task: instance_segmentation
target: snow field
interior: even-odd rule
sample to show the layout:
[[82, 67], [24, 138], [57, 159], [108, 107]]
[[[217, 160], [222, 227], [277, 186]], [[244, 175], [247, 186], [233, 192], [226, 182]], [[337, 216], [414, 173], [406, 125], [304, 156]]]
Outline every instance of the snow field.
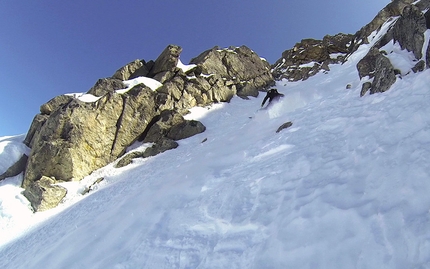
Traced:
[[[44, 214], [37, 213], [28, 217], [29, 227], [2, 227], [4, 232], [21, 233], [19, 237], [0, 248], [3, 257], [0, 261], [0, 268], [265, 268], [430, 268], [430, 146], [430, 70], [402, 77], [387, 93], [359, 97], [361, 85], [355, 65], [367, 48], [364, 44], [344, 65], [332, 65], [329, 74], [321, 73], [303, 82], [278, 82], [277, 89], [286, 96], [269, 110], [258, 110], [264, 95], [247, 101], [235, 98], [228, 104], [220, 104], [207, 108], [196, 108], [188, 118], [199, 119], [208, 129], [203, 133], [179, 142], [178, 148], [150, 158], [137, 160], [131, 165], [117, 170], [110, 165], [93, 173], [80, 184], [85, 184], [103, 175], [106, 179], [88, 196], [71, 195], [65, 203], [37, 224], [32, 224]], [[289, 121], [294, 122], [290, 128], [275, 133], [279, 125]], [[395, 51], [402, 61], [396, 61], [405, 67], [406, 51]], [[16, 213], [10, 215], [11, 222], [21, 215]]]

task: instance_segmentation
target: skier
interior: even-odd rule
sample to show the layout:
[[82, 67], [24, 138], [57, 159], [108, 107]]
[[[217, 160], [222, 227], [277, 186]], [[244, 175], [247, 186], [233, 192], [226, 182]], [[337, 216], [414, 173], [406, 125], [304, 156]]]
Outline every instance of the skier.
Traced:
[[269, 100], [268, 104], [266, 108], [269, 107], [269, 106], [273, 100], [278, 101], [281, 97], [285, 96], [284, 95], [278, 92], [277, 89], [273, 88], [268, 91], [267, 94], [264, 99], [261, 105], [262, 108], [267, 100], [268, 98]]

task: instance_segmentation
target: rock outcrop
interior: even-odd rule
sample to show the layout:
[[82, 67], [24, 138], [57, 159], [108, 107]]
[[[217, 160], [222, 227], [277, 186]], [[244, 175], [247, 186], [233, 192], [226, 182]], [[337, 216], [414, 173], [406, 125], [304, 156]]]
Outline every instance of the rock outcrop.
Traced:
[[357, 65], [358, 72], [361, 80], [363, 78], [371, 79], [373, 81], [369, 83], [363, 83], [362, 88], [360, 95], [361, 96], [365, 95], [369, 90], [371, 94], [378, 92], [384, 92], [390, 88], [392, 84], [396, 81], [396, 75], [393, 67], [389, 59], [384, 56], [378, 49], [372, 48], [369, 52]]
[[416, 59], [421, 59], [422, 55], [422, 50], [424, 42], [424, 33], [427, 29], [425, 16], [417, 6], [413, 5], [409, 5], [404, 8], [401, 16], [393, 27], [392, 36], [394, 42], [398, 42], [400, 44], [401, 48], [413, 52]]
[[44, 211], [52, 208], [57, 206], [67, 194], [67, 190], [63, 187], [56, 185], [56, 181], [54, 179], [44, 176], [43, 176], [37, 181], [31, 182], [30, 186], [27, 186], [23, 193], [25, 197], [29, 200], [34, 211]]
[[293, 81], [304, 80], [322, 71], [329, 71], [329, 64], [342, 63], [363, 44], [369, 44], [371, 37], [382, 30], [384, 24], [389, 24], [388, 30], [375, 41], [369, 51], [357, 65], [359, 76], [362, 81], [362, 88], [360, 93], [361, 97], [370, 91], [370, 94], [387, 91], [395, 82], [397, 78], [402, 75], [390, 61], [388, 56], [389, 52], [384, 51], [383, 47], [391, 42], [399, 44], [402, 49], [412, 52], [415, 57], [416, 63], [410, 72], [420, 72], [430, 67], [430, 46], [424, 49], [424, 32], [430, 28], [430, 0], [417, 1], [409, 0], [393, 0], [375, 16], [373, 20], [358, 31], [353, 35], [340, 34], [333, 36], [326, 36], [323, 40], [305, 39], [295, 45], [292, 49], [284, 51], [281, 58], [272, 66], [275, 79]]
[[284, 51], [281, 58], [272, 66], [275, 79], [279, 80], [286, 79], [289, 81], [295, 81], [304, 80], [322, 71], [329, 71], [329, 64], [341, 63], [352, 48], [350, 48], [354, 35], [341, 33], [334, 36], [326, 35], [323, 40], [305, 39], [295, 45], [292, 49]]
[[269, 63], [262, 59], [255, 53], [246, 46], [236, 47], [237, 48], [222, 49], [216, 47], [204, 52], [197, 57], [191, 60], [190, 64], [197, 64], [197, 73], [209, 75], [215, 75], [228, 83], [235, 86], [237, 94], [242, 97], [253, 96], [258, 96], [258, 91], [269, 86], [273, 85], [274, 81], [271, 72]]
[[[372, 32], [379, 30], [383, 24], [390, 20], [392, 20], [396, 17], [401, 15], [405, 7], [413, 3], [415, 0], [393, 0], [377, 14], [373, 20], [369, 23], [364, 26], [358, 31], [356, 32], [355, 37], [353, 41], [352, 48], [351, 52], [353, 52], [362, 44], [366, 44], [370, 43], [368, 39]], [[388, 41], [392, 39], [386, 40]]]
[[392, 23], [387, 32], [380, 38], [361, 61], [357, 65], [360, 78], [364, 78], [371, 81], [365, 81], [362, 85], [360, 96], [364, 96], [368, 90], [372, 94], [378, 92], [386, 92], [395, 82], [398, 75], [402, 75], [390, 61], [386, 56], [388, 52], [384, 51], [382, 48], [390, 42], [399, 44], [402, 49], [412, 52], [416, 60], [416, 64], [410, 71], [415, 72], [419, 72], [424, 70], [426, 64], [429, 60], [427, 55], [423, 55], [424, 33], [427, 30], [428, 24], [426, 19], [429, 15], [428, 9], [430, 6], [430, 1], [422, 1], [415, 4], [417, 5], [412, 4], [413, 1], [406, 1], [398, 0], [390, 3], [377, 15], [373, 21], [361, 29], [356, 35], [356, 40], [369, 41], [362, 35], [365, 33], [370, 34], [369, 32], [372, 28], [376, 31], [381, 28], [383, 23]]
[[[31, 147], [24, 176], [23, 187], [35, 210], [45, 210], [59, 203], [65, 193], [57, 183], [64, 181], [80, 180], [94, 170], [120, 158], [117, 167], [126, 165], [136, 158], [149, 157], [179, 146], [176, 141], [204, 131], [205, 127], [201, 122], [185, 120], [183, 116], [194, 106], [204, 106], [219, 102], [228, 102], [236, 95], [245, 99], [249, 96], [257, 96], [261, 90], [274, 85], [275, 80], [302, 81], [320, 72], [330, 72], [330, 64], [343, 64], [362, 44], [369, 44], [376, 32], [379, 40], [373, 40], [368, 52], [356, 66], [362, 86], [360, 94], [384, 92], [390, 89], [397, 79], [407, 75], [409, 71], [400, 71], [390, 60], [390, 51], [385, 51], [390, 42], [396, 43], [403, 49], [412, 52], [416, 62], [410, 72], [419, 72], [430, 67], [430, 46], [424, 47], [424, 33], [430, 26], [430, 0], [393, 0], [369, 23], [354, 34], [327, 35], [322, 40], [304, 39], [289, 50], [284, 51], [281, 58], [272, 66], [246, 46], [223, 49], [215, 47], [204, 52], [192, 59], [189, 65], [185, 66], [179, 61], [182, 48], [176, 45], [168, 45], [155, 61], [135, 60], [118, 69], [111, 77], [98, 80], [87, 93], [95, 96], [93, 102], [83, 101], [75, 96], [65, 95], [55, 97], [40, 107], [40, 114], [36, 115], [25, 139], [25, 144]], [[127, 148], [137, 140], [154, 144], [143, 152], [125, 153]], [[144, 84], [131, 84], [130, 80], [140, 77], [156, 81], [159, 88]], [[278, 131], [289, 127], [291, 123], [285, 123]], [[127, 85], [135, 85], [130, 90]]]
[[[100, 79], [87, 93], [97, 97], [94, 102], [86, 102], [69, 95], [58, 96], [41, 106], [41, 114], [36, 116], [25, 140], [27, 145], [31, 147], [23, 182], [24, 194], [30, 201], [35, 211], [48, 209], [56, 204], [63, 193], [57, 183], [65, 181], [76, 181], [122, 156], [127, 148], [137, 140], [156, 143], [144, 153], [133, 153], [139, 157], [148, 157], [176, 147], [176, 141], [204, 131], [206, 127], [198, 121], [186, 121], [182, 116], [192, 107], [208, 105], [215, 102], [229, 102], [236, 93], [242, 97], [258, 95], [258, 91], [274, 83], [270, 70], [270, 65], [247, 47], [224, 49], [215, 48], [207, 51], [192, 60], [192, 65], [180, 69], [179, 58], [182, 48], [175, 45], [169, 45], [155, 61], [136, 60], [117, 70], [111, 78]], [[143, 84], [139, 84], [125, 91], [127, 85], [124, 81], [142, 76], [162, 82], [162, 86], [157, 89], [152, 89]], [[137, 156], [132, 156], [122, 161], [121, 165], [129, 162]], [[50, 195], [56, 202], [43, 202], [50, 200]]]

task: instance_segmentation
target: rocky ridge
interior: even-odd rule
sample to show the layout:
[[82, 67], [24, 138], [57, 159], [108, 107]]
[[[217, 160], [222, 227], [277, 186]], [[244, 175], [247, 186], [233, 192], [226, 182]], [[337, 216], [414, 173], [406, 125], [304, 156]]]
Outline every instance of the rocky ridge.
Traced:
[[[246, 46], [224, 49], [215, 47], [204, 52], [195, 58], [186, 66], [181, 65], [179, 58], [182, 48], [175, 45], [169, 45], [155, 61], [136, 60], [117, 70], [111, 77], [99, 79], [87, 93], [95, 98], [91, 101], [83, 101], [78, 96], [63, 95], [55, 97], [40, 107], [40, 114], [36, 115], [24, 141], [31, 149], [29, 157], [13, 167], [13, 175], [23, 170], [23, 162], [26, 162], [23, 185], [25, 195], [30, 201], [35, 211], [47, 210], [59, 204], [66, 193], [65, 189], [57, 185], [58, 182], [79, 180], [99, 168], [118, 159], [117, 167], [125, 166], [137, 158], [149, 157], [179, 146], [175, 141], [205, 131], [203, 124], [195, 121], [187, 121], [183, 117], [191, 107], [207, 105], [218, 102], [229, 102], [234, 95], [244, 98], [258, 95], [259, 91], [273, 85], [275, 80], [297, 81], [306, 79], [320, 72], [329, 72], [331, 64], [341, 64], [364, 44], [369, 44], [369, 37], [379, 34], [379, 38], [357, 65], [358, 76], [361, 80], [361, 96], [387, 91], [395, 81], [412, 72], [419, 72], [430, 67], [430, 46], [425, 43], [425, 33], [430, 27], [430, 0], [413, 1], [409, 0], [395, 0], [382, 9], [373, 20], [354, 34], [327, 35], [322, 40], [304, 39], [292, 48], [283, 52], [282, 57], [271, 66]], [[403, 49], [413, 53], [416, 64], [410, 71], [402, 72], [392, 65], [385, 47], [389, 42], [398, 44]], [[126, 148], [137, 140], [154, 144], [143, 152], [126, 153]], [[129, 88], [130, 81], [144, 77], [148, 79]], [[153, 81], [158, 83], [154, 88]]]
[[424, 34], [430, 27], [430, 14], [429, 10], [430, 4], [429, 0], [414, 1], [410, 0], [394, 0], [381, 10], [372, 21], [353, 34], [338, 34], [334, 36], [327, 35], [321, 40], [305, 39], [298, 43], [291, 49], [284, 51], [281, 58], [272, 66], [272, 72], [276, 80], [282, 80], [295, 81], [304, 80], [320, 72], [329, 72], [329, 64], [341, 64], [363, 44], [369, 44], [369, 37], [380, 32], [384, 25], [388, 25], [388, 29], [373, 46], [362, 60], [358, 63], [357, 68], [362, 84], [361, 97], [368, 92], [372, 93], [387, 91], [395, 81], [403, 75], [407, 75], [409, 71], [403, 74], [393, 66], [387, 55], [393, 53], [382, 48], [389, 43], [398, 43], [400, 47], [414, 54], [416, 63], [410, 72], [419, 72], [430, 66], [430, 46], [424, 47]]
[[[153, 142], [153, 146], [142, 153], [137, 153], [121, 162], [120, 166], [130, 162], [134, 158], [152, 156], [169, 149], [177, 147], [176, 141], [204, 131], [205, 127], [200, 122], [184, 120], [183, 116], [193, 106], [203, 106], [219, 102], [229, 102], [236, 94], [244, 98], [258, 95], [258, 90], [273, 84], [274, 80], [270, 72], [270, 65], [245, 46], [236, 48], [222, 49], [216, 47], [205, 52], [192, 60], [192, 64], [185, 67], [180, 64], [179, 58], [182, 48], [175, 45], [169, 45], [155, 61], [136, 60], [122, 67], [114, 73], [112, 77], [98, 80], [86, 95], [91, 95], [93, 101], [85, 101], [76, 96], [64, 95], [58, 96], [42, 105], [31, 126], [24, 142], [32, 149], [26, 167], [22, 186], [26, 189], [24, 195], [29, 199], [35, 211], [46, 210], [58, 204], [65, 195], [65, 189], [55, 183], [67, 181], [78, 181], [92, 172], [123, 156], [127, 148], [136, 141]], [[134, 79], [143, 77], [147, 79], [140, 83], [127, 90], [127, 83]], [[154, 89], [153, 84], [159, 85]]]

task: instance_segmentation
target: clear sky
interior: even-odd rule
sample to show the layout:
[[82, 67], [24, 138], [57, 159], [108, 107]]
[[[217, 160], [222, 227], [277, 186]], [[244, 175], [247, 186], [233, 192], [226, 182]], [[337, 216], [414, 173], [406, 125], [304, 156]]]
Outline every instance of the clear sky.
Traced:
[[274, 0], [250, 0], [246, 1], [230, 0], [207, 1], [203, 0], [162, 0], [156, 1], [134, 0], [77, 0], [69, 1], [47, 0], [0, 0], [0, 92], [2, 100], [0, 107], [0, 136], [13, 135], [26, 133], [34, 116], [39, 112], [39, 106], [61, 93], [87, 92], [99, 78], [109, 77], [122, 66], [136, 59], [155, 60], [168, 44], [175, 44], [184, 48], [180, 58], [185, 64], [202, 52], [217, 45], [221, 47], [246, 45], [272, 64], [281, 57], [283, 51], [289, 49], [303, 38], [321, 39], [325, 34], [354, 33], [371, 20], [390, 0], [310, 0], [306, 1]]

